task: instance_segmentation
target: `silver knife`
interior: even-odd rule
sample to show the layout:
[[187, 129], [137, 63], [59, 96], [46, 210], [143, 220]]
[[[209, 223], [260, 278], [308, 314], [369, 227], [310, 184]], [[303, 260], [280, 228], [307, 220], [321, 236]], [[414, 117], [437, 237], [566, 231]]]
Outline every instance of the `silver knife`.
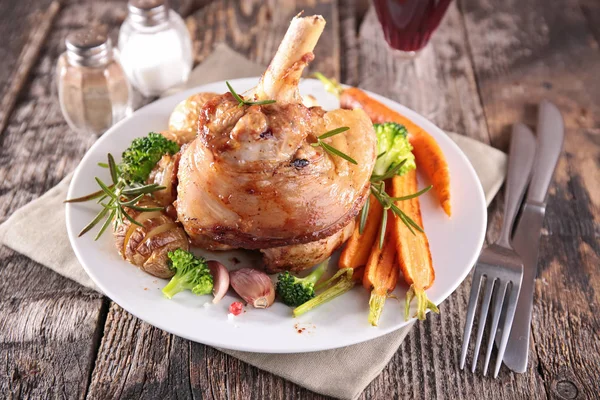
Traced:
[[512, 240], [513, 247], [522, 258], [524, 265], [524, 273], [519, 297], [511, 331], [503, 359], [506, 366], [516, 372], [523, 373], [527, 369], [533, 297], [537, 266], [539, 243], [544, 217], [548, 189], [563, 146], [564, 136], [564, 123], [557, 106], [545, 100], [540, 103], [538, 117], [536, 158], [534, 162], [532, 179], [527, 194], [523, 209]]

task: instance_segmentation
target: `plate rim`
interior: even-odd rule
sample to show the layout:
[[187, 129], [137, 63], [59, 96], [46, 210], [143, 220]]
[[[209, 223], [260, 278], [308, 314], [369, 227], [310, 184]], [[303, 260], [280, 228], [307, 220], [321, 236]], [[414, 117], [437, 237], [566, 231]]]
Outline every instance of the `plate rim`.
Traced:
[[[102, 283], [87, 264], [76, 243], [77, 235], [72, 228], [72, 203], [65, 203], [65, 218], [70, 244], [79, 262], [93, 282], [99, 287], [103, 294], [116, 303], [125, 310], [141, 320], [164, 331], [195, 342], [219, 348], [238, 351], [277, 354], [283, 354], [306, 353], [341, 348], [380, 338], [390, 333], [411, 325], [417, 318], [412, 318], [399, 324], [386, 328], [378, 327], [376, 335], [362, 339], [350, 340], [338, 345], [316, 345], [312, 341], [310, 346], [299, 346], [290, 350], [276, 349], [267, 349], [250, 345], [237, 343], [222, 343], [212, 340], [200, 340], [177, 329], [165, 326], [159, 321], [151, 320], [141, 316], [135, 311], [136, 307], [130, 304], [127, 300], [117, 302], [114, 298], [120, 296]], [[440, 128], [424, 116], [398, 102], [367, 90], [361, 89], [370, 96], [383, 103], [400, 109], [402, 114], [411, 119], [415, 117], [425, 123], [418, 123], [428, 131], [432, 128], [440, 133], [441, 140], [454, 149], [461, 160], [466, 166], [469, 175], [478, 183], [475, 195], [483, 206], [482, 223], [479, 229], [477, 248], [481, 249], [484, 243], [487, 224], [487, 206], [482, 185], [472, 165], [465, 154], [455, 142]], [[120, 126], [146, 108], [159, 106], [161, 102], [167, 102], [176, 96], [184, 98], [200, 91], [204, 87], [221, 83], [224, 85], [224, 80], [199, 85], [157, 100], [142, 107], [107, 130], [88, 150], [82, 158], [74, 172], [67, 193], [68, 198], [72, 197], [75, 189], [74, 184], [78, 179], [84, 163], [95, 154], [95, 149], [110, 137], [113, 131], [118, 130]], [[443, 292], [437, 305], [443, 303], [464, 281], [479, 256], [479, 252], [475, 252], [469, 261], [468, 265], [458, 277], [456, 285]], [[242, 81], [246, 82], [253, 80], [257, 82], [260, 77], [247, 77], [227, 80], [233, 85]], [[320, 82], [314, 79], [308, 78], [301, 81], [309, 81]]]

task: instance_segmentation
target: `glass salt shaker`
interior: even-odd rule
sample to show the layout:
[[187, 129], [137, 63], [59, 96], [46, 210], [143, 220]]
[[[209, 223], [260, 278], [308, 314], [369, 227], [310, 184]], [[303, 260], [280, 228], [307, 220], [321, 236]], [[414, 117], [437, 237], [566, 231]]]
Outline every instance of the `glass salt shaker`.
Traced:
[[117, 122], [130, 114], [132, 110], [132, 91], [123, 70], [116, 59], [112, 44], [105, 31], [99, 28], [77, 31], [68, 35], [66, 39], [66, 52], [59, 57], [57, 64], [57, 77], [59, 99], [62, 112], [69, 126], [75, 131], [100, 135]]
[[145, 96], [158, 96], [169, 88], [186, 81], [191, 71], [193, 60], [191, 38], [183, 20], [178, 14], [170, 9], [166, 0], [129, 0], [128, 5], [129, 14], [120, 29], [118, 46], [121, 54], [121, 62], [132, 85]]

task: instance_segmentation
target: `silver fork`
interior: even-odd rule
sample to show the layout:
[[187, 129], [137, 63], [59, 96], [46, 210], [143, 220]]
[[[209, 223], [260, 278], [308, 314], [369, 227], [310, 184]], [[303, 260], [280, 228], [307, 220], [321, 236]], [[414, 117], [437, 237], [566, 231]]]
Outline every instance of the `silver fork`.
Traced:
[[506, 314], [501, 331], [501, 336], [493, 377], [497, 377], [502, 361], [514, 315], [523, 275], [523, 263], [521, 259], [514, 251], [510, 243], [511, 232], [514, 220], [521, 203], [527, 185], [529, 181], [535, 154], [535, 140], [531, 131], [524, 124], [514, 124], [511, 139], [507, 178], [505, 189], [504, 219], [499, 239], [493, 244], [483, 250], [475, 266], [464, 331], [460, 367], [464, 368], [480, 290], [485, 276], [483, 300], [481, 306], [472, 367], [472, 373], [476, 369], [479, 352], [483, 336], [491, 300], [495, 289], [491, 317], [492, 319], [483, 371], [484, 376], [486, 375], [495, 338], [503, 308], [506, 300]]

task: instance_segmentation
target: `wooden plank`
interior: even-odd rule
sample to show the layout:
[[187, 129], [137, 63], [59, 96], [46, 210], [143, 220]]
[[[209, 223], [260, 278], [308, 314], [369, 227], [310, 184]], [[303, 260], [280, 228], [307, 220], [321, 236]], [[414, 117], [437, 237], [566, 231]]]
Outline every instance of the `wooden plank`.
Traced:
[[[144, 323], [113, 304], [109, 310], [95, 368], [92, 375], [88, 398], [205, 398], [228, 399], [264, 398], [283, 399], [313, 399], [322, 398], [280, 378], [259, 370], [213, 348], [178, 338]], [[339, 78], [339, 61], [338, 20], [335, 1], [329, 0], [316, 2], [309, 0], [283, 3], [239, 2], [225, 0], [213, 2], [186, 20], [194, 35], [194, 44], [199, 62], [210, 53], [215, 43], [224, 41], [234, 49], [260, 63], [267, 64], [274, 53], [292, 17], [303, 9], [306, 15], [315, 13], [323, 15], [327, 21], [326, 29], [315, 51], [317, 57], [310, 67]]]
[[564, 116], [566, 128], [565, 153], [558, 166], [554, 185], [551, 189], [539, 264], [539, 271], [534, 300], [533, 336], [535, 344], [533, 356], [538, 358], [538, 370], [543, 377], [548, 397], [565, 398], [597, 398], [600, 379], [598, 348], [600, 284], [600, 272], [597, 267], [600, 251], [598, 239], [600, 230], [600, 129], [600, 83], [597, 78], [597, 67], [600, 63], [598, 44], [577, 1], [553, 1], [551, 7], [543, 0], [501, 2], [466, 0], [460, 4], [463, 10], [478, 83], [492, 141], [496, 146], [505, 147], [508, 141], [506, 133], [511, 123], [520, 120], [534, 126], [536, 121], [536, 104], [545, 97], [557, 104]]
[[11, 81], [11, 77], [16, 69], [19, 57], [29, 38], [30, 30], [29, 28], [34, 19], [35, 13], [45, 10], [50, 3], [50, 0], [42, 1], [32, 1], [6, 2], [0, 2], [0, 37], [5, 38], [0, 49], [0, 98], [4, 98]]
[[32, 31], [27, 43], [17, 62], [18, 66], [5, 92], [0, 105], [2, 112], [0, 115], [0, 133], [5, 129], [11, 114], [15, 106], [18, 96], [26, 82], [33, 64], [37, 61], [40, 51], [51, 27], [54, 19], [59, 10], [59, 2], [53, 1], [47, 10], [35, 16], [34, 21], [35, 29]]
[[320, 14], [324, 16], [327, 22], [324, 32], [315, 49], [315, 59], [309, 66], [307, 74], [316, 71], [338, 78], [340, 74], [339, 59], [340, 52], [339, 39], [339, 28], [336, 2], [332, 0], [310, 1], [288, 1], [275, 4], [269, 2], [224, 0], [211, 3], [186, 21], [193, 37], [196, 62], [200, 62], [212, 52], [215, 44], [223, 42], [227, 43], [230, 47], [253, 60], [264, 65], [268, 65], [286, 31], [290, 21], [299, 12], [304, 11], [304, 15]]
[[[96, 292], [86, 289], [34, 262], [5, 248], [0, 248], [0, 354], [4, 367], [0, 373], [0, 391], [6, 398], [52, 398], [67, 397], [84, 398], [100, 340], [108, 303]], [[75, 167], [83, 154], [97, 138], [71, 132], [62, 117], [56, 96], [54, 67], [58, 56], [64, 49], [63, 41], [68, 31], [95, 20], [90, 12], [81, 12], [87, 6], [66, 4], [47, 36], [38, 60], [35, 56], [29, 72], [22, 69], [21, 76], [30, 75], [27, 81], [21, 78], [20, 87], [14, 86], [14, 78], [1, 80], [16, 90], [2, 90], [2, 104], [14, 104], [14, 112], [5, 113], [7, 125], [0, 139], [0, 217], [4, 219], [15, 210], [40, 195], [53, 186]], [[33, 23], [37, 29], [49, 26], [51, 18], [45, 20], [26, 17], [45, 9], [50, 2], [31, 3], [31, 2], [2, 2], [0, 35], [6, 39], [2, 45], [0, 76], [14, 76], [20, 65], [13, 65], [13, 43], [24, 54], [34, 54], [38, 45], [29, 39], [28, 28]], [[117, 22], [114, 4], [89, 8], [91, 12], [97, 11], [96, 17]], [[13, 9], [4, 9], [10, 3]], [[122, 2], [120, 12], [126, 6]]]
[[237, 399], [256, 398], [289, 399], [322, 398], [270, 374], [261, 371], [215, 349], [171, 335], [139, 320], [114, 304], [110, 307], [105, 331], [93, 376], [88, 397], [92, 399], [99, 398], [158, 398], [162, 399], [183, 398]]
[[93, 365], [95, 352], [99, 343], [102, 324], [98, 324], [103, 308], [102, 295], [90, 290], [82, 290], [80, 286], [5, 248], [0, 248], [0, 327], [0, 356], [4, 366], [0, 372], [0, 393], [7, 397], [22, 398], [53, 398], [65, 396], [84, 397]]
[[[456, 4], [451, 4], [444, 20], [429, 45], [414, 59], [408, 60], [394, 53], [386, 43], [373, 9], [367, 13], [360, 32], [360, 86], [394, 99], [426, 116], [443, 129], [458, 132], [488, 143], [490, 139], [470, 57], [463, 20]], [[470, 283], [470, 277], [440, 307], [441, 315], [429, 315], [427, 321], [416, 325], [382, 374], [367, 387], [361, 398], [367, 399], [377, 396], [384, 398], [478, 398], [508, 399], [515, 398], [546, 398], [542, 378], [536, 372], [536, 361], [534, 357], [526, 375], [513, 375], [503, 370], [497, 380], [482, 379], [480, 370], [475, 374], [459, 370], [459, 361]], [[499, 226], [498, 200], [490, 208], [490, 236], [494, 238]]]
[[579, 0], [580, 7], [588, 23], [588, 26], [594, 36], [597, 43], [600, 42], [600, 2], [593, 0]]

